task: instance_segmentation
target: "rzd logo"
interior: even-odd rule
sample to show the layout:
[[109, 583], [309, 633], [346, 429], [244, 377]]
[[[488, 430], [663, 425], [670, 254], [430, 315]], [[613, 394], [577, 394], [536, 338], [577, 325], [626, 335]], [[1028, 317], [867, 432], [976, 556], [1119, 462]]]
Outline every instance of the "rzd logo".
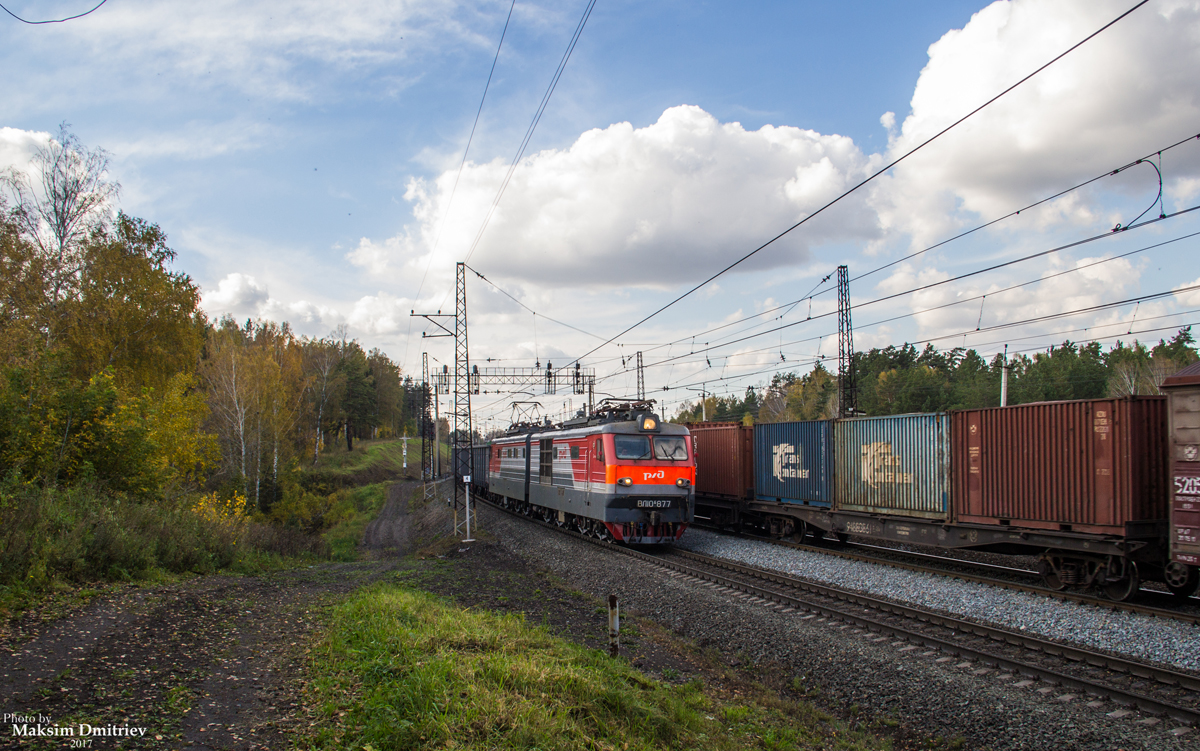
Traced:
[[665, 470], [660, 470], [654, 473], [648, 472], [644, 472], [643, 480], [661, 479], [665, 479]]

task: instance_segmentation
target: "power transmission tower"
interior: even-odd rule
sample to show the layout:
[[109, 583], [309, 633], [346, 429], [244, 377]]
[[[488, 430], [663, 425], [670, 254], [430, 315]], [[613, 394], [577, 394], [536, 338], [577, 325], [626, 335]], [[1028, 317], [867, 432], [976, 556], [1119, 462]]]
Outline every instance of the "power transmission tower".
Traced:
[[854, 354], [852, 335], [851, 308], [848, 283], [848, 266], [842, 265], [837, 268], [838, 278], [839, 363], [839, 415], [843, 417], [854, 416], [857, 412], [857, 384], [853, 362]]
[[[472, 473], [471, 439], [472, 435], [470, 404], [470, 371], [468, 353], [465, 271], [465, 263], [456, 263], [456, 314], [420, 314], [410, 311], [410, 315], [425, 318], [443, 331], [435, 334], [422, 333], [423, 338], [455, 337], [454, 401], [451, 443], [454, 491], [452, 501], [455, 534], [464, 533], [464, 526], [469, 526], [468, 495], [469, 489], [465, 481]], [[454, 330], [450, 330], [441, 320], [454, 318]], [[448, 378], [444, 368], [444, 373], [439, 375], [443, 383]]]
[[637, 351], [636, 356], [637, 386], [637, 399], [640, 401], [645, 401], [646, 397], [643, 364], [643, 356], [642, 351]]

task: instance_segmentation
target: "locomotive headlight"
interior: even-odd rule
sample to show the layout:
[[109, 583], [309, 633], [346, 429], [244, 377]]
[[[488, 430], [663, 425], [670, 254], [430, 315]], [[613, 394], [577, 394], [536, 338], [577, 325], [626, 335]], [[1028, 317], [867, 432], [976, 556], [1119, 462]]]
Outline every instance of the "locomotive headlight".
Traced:
[[632, 485], [632, 479], [627, 477], [618, 479], [617, 484], [621, 486], [628, 487]]
[[679, 478], [676, 480], [676, 484], [678, 487], [685, 488], [690, 486], [690, 480], [686, 478]]

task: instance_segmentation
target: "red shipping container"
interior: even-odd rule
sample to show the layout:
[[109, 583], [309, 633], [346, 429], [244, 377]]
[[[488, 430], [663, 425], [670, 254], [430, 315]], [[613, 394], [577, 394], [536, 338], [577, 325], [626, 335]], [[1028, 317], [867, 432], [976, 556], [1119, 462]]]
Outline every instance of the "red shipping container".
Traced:
[[1126, 536], [1130, 523], [1166, 520], [1169, 514], [1166, 399], [1158, 396], [1119, 399], [1049, 402], [999, 408], [953, 412], [951, 433], [954, 486], [954, 516], [958, 522]]
[[753, 428], [744, 426], [739, 423], [692, 423], [687, 425], [694, 439], [696, 466], [696, 495], [736, 499], [752, 499], [754, 495]]
[[1169, 399], [1170, 456], [1172, 461], [1171, 554], [1175, 562], [1196, 566], [1200, 564], [1200, 363], [1195, 363], [1166, 378], [1160, 386]]

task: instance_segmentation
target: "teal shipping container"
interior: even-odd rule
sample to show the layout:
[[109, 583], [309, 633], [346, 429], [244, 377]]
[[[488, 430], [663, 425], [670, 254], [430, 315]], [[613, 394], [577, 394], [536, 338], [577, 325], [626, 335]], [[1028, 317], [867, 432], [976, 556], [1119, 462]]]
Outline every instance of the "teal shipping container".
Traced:
[[942, 520], [947, 520], [950, 482], [950, 422], [948, 413], [935, 413], [838, 420], [834, 425], [836, 510]]

